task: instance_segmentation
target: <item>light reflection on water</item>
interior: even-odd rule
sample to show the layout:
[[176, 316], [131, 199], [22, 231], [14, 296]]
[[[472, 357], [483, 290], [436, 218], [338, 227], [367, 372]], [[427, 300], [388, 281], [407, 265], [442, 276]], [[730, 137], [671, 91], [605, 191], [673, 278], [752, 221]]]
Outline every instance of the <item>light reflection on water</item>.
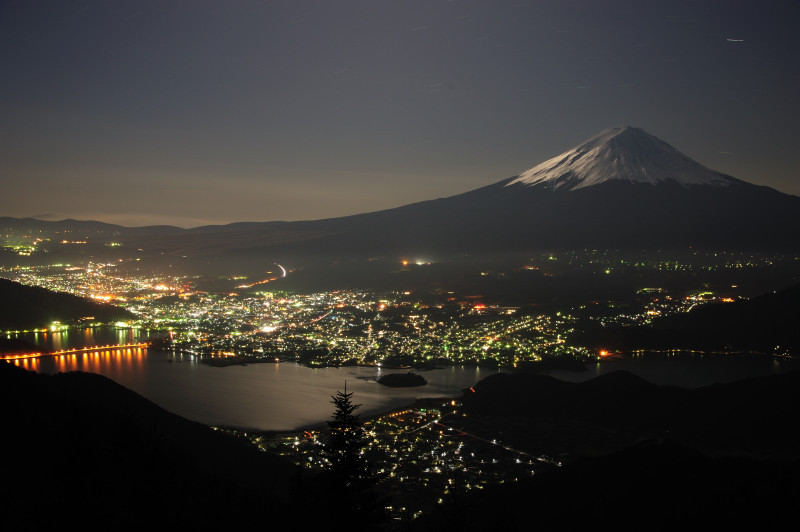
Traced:
[[26, 333], [13, 336], [42, 347], [50, 351], [54, 351], [98, 345], [125, 344], [135, 343], [148, 340], [148, 331], [138, 329], [106, 327], [88, 328], [80, 329]]
[[[267, 430], [288, 430], [325, 423], [332, 411], [330, 397], [345, 387], [355, 393], [354, 400], [363, 405], [360, 414], [376, 413], [408, 404], [417, 398], [460, 396], [462, 391], [498, 370], [458, 366], [422, 372], [429, 384], [415, 388], [388, 388], [375, 382], [383, 373], [396, 371], [367, 367], [327, 368], [310, 368], [292, 363], [269, 363], [217, 368], [201, 364], [192, 356], [134, 348], [126, 348], [14, 361], [21, 367], [43, 373], [54, 373], [79, 370], [101, 374], [133, 390], [171, 412], [210, 425], [226, 425]], [[800, 369], [800, 361], [749, 355], [673, 355], [653, 354], [607, 360], [590, 366], [583, 372], [553, 370], [550, 374], [563, 380], [582, 381], [619, 369], [630, 371], [653, 383], [675, 385], [691, 388], [750, 377], [780, 373]], [[145, 339], [137, 331], [112, 329], [40, 334], [50, 348], [71, 348], [110, 343], [127, 343]]]
[[332, 411], [331, 396], [345, 387], [354, 393], [354, 400], [363, 405], [360, 411], [364, 415], [377, 413], [408, 404], [418, 398], [459, 396], [461, 391], [497, 370], [469, 367], [455, 367], [422, 372], [429, 384], [415, 388], [389, 388], [376, 383], [382, 370], [370, 367], [310, 368], [292, 363], [269, 363], [217, 368], [201, 364], [193, 357], [138, 348], [128, 348], [15, 361], [22, 367], [43, 373], [85, 371], [101, 374], [133, 390], [173, 413], [210, 425], [227, 425], [268, 430], [288, 430], [325, 423]]

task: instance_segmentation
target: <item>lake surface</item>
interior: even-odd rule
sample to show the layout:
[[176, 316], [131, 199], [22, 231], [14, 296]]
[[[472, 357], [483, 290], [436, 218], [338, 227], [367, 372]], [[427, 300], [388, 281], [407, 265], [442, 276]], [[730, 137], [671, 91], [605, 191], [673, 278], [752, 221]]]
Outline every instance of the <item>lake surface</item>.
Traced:
[[411, 403], [417, 398], [448, 397], [460, 396], [462, 391], [495, 371], [479, 368], [454, 367], [422, 372], [428, 382], [426, 386], [411, 388], [389, 388], [376, 382], [382, 373], [381, 369], [366, 367], [329, 368], [310, 368], [293, 363], [269, 363], [240, 366], [214, 367], [199, 363], [193, 356], [131, 348], [56, 357], [50, 357], [20, 361], [22, 367], [44, 373], [53, 373], [78, 370], [101, 374], [133, 390], [169, 411], [190, 419], [211, 425], [225, 425], [268, 430], [289, 430], [323, 423], [330, 418], [333, 408], [329, 400], [338, 391], [354, 392], [353, 401], [364, 406], [358, 411], [363, 415], [382, 412]]
[[120, 344], [130, 344], [148, 341], [150, 337], [149, 331], [142, 329], [105, 327], [89, 327], [81, 329], [69, 329], [61, 331], [52, 331], [24, 333], [13, 336], [53, 351], [103, 345]]
[[[291, 430], [325, 423], [332, 413], [331, 396], [345, 387], [354, 393], [355, 402], [363, 405], [359, 412], [363, 415], [378, 413], [409, 404], [418, 398], [458, 397], [464, 389], [499, 370], [458, 366], [421, 372], [428, 381], [427, 385], [414, 388], [388, 388], [375, 382], [383, 373], [396, 371], [369, 367], [311, 368], [292, 363], [267, 363], [242, 366], [214, 367], [199, 363], [193, 356], [135, 348], [129, 348], [17, 361], [20, 366], [43, 373], [53, 373], [78, 370], [101, 374], [133, 390], [173, 413], [208, 425], [224, 425], [267, 430]], [[582, 381], [616, 370], [628, 370], [652, 382], [693, 388], [719, 382], [728, 382], [748, 377], [775, 374], [800, 369], [800, 361], [749, 355], [699, 355], [654, 353], [631, 357], [606, 359], [581, 371], [554, 370], [548, 373], [558, 378], [575, 382]], [[46, 333], [37, 338], [25, 335], [26, 340], [58, 349], [131, 342], [146, 340], [146, 332], [112, 329]]]

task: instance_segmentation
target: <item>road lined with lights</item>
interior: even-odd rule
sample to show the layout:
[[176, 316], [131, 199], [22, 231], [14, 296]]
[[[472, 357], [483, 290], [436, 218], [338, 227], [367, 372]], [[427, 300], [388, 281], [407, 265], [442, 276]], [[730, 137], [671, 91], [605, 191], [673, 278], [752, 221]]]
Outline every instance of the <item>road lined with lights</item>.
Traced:
[[489, 440], [480, 436], [464, 431], [464, 430], [446, 425], [440, 421], [447, 416], [442, 416], [442, 417], [427, 424], [425, 427], [435, 424], [448, 430], [449, 431], [456, 431], [458, 436], [467, 436], [480, 441], [493, 445], [499, 446], [508, 451], [522, 455], [537, 461], [551, 464], [559, 467], [561, 466], [561, 462], [545, 455], [536, 456], [521, 450], [515, 449], [501, 443], [495, 439]]
[[15, 360], [35, 358], [62, 356], [95, 351], [115, 350], [129, 348], [146, 348], [151, 345], [147, 343], [119, 344], [115, 344], [100, 346], [94, 346], [49, 352], [38, 352], [13, 355], [7, 355], [0, 357], [3, 360]]

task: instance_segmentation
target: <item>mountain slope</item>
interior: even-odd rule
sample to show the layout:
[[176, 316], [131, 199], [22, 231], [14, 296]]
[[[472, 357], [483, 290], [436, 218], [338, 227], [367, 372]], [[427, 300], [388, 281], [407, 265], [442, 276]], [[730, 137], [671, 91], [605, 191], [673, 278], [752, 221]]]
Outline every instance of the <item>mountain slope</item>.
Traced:
[[295, 466], [221, 433], [170, 413], [133, 392], [100, 375], [76, 372], [47, 375], [32, 373], [0, 361], [0, 398], [4, 435], [0, 442], [4, 478], [0, 491], [4, 504], [0, 525], [6, 530], [38, 530], [74, 524], [92, 530], [112, 526], [126, 530], [154, 524], [205, 529], [236, 525], [251, 526], [273, 519], [296, 517], [287, 503], [293, 485], [300, 477]]
[[793, 250], [800, 247], [800, 198], [766, 187], [753, 185], [706, 168], [655, 137], [638, 128], [626, 127], [604, 131], [586, 142], [523, 173], [465, 193], [381, 211], [324, 220], [289, 222], [240, 223], [183, 230], [173, 228], [116, 230], [127, 249], [159, 256], [211, 261], [251, 260], [257, 263], [302, 257], [431, 256], [525, 251], [550, 248], [659, 249], [696, 247], [757, 250]]
[[788, 421], [795, 418], [795, 405], [800, 398], [800, 371], [713, 385], [691, 390], [670, 386], [657, 386], [624, 371], [617, 371], [580, 383], [568, 383], [546, 375], [527, 373], [491, 375], [464, 392], [460, 402], [468, 417], [464, 422], [466, 432], [485, 431], [478, 436], [490, 435], [494, 429], [503, 431], [503, 441], [517, 449], [538, 451], [554, 456], [560, 453], [569, 460], [621, 449], [649, 437], [669, 438], [681, 444], [710, 451], [765, 456], [779, 456], [796, 460], [800, 454], [800, 428]]
[[440, 530], [447, 525], [459, 530], [530, 530], [532, 521], [542, 528], [609, 527], [618, 530], [673, 530], [688, 523], [714, 527], [748, 524], [767, 529], [779, 528], [781, 522], [794, 519], [794, 502], [798, 495], [798, 447], [800, 435], [794, 420], [800, 381], [800, 372], [749, 379], [691, 390], [653, 385], [624, 372], [616, 372], [579, 384], [565, 383], [547, 376], [522, 373], [491, 375], [463, 393], [461, 418], [453, 426], [478, 437], [497, 438], [500, 445], [532, 453], [563, 453], [563, 466], [516, 482], [449, 496], [432, 515], [421, 518], [420, 530]]
[[379, 254], [433, 255], [512, 251], [558, 247], [653, 248], [701, 246], [717, 248], [773, 249], [796, 249], [800, 243], [800, 199], [766, 187], [753, 185], [706, 168], [655, 137], [636, 127], [608, 129], [586, 142], [519, 175], [466, 193], [376, 212], [326, 220], [261, 224], [238, 224], [221, 228], [197, 228], [180, 237], [188, 253], [208, 254], [214, 250], [206, 246], [208, 237], [225, 235], [225, 250], [240, 254], [293, 254], [326, 255]]

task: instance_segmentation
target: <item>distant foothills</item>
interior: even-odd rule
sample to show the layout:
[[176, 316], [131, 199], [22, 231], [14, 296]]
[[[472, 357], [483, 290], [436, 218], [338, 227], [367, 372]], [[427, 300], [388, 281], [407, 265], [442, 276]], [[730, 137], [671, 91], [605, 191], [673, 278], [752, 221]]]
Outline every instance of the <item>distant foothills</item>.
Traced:
[[800, 285], [780, 291], [767, 293], [757, 297], [728, 304], [708, 304], [697, 307], [688, 312], [657, 319], [650, 326], [628, 327], [602, 327], [595, 323], [573, 335], [569, 341], [580, 345], [621, 351], [675, 349], [692, 349], [725, 352], [742, 352], [751, 351], [776, 354], [793, 353], [800, 351], [800, 331], [796, 325], [797, 310], [800, 306]]
[[[678, 249], [797, 250], [800, 246], [800, 198], [763, 186], [754, 185], [708, 169], [652, 135], [632, 126], [606, 130], [576, 147], [517, 175], [466, 193], [375, 212], [322, 220], [287, 222], [245, 222], [185, 229], [169, 226], [127, 227], [91, 221], [0, 218], [0, 230], [5, 236], [5, 253], [27, 252], [52, 258], [118, 257], [159, 259], [167, 263], [196, 263], [222, 271], [232, 264], [393, 256], [433, 256], [437, 258], [523, 252], [542, 249]], [[24, 235], [40, 239], [34, 243], [17, 241]]]

